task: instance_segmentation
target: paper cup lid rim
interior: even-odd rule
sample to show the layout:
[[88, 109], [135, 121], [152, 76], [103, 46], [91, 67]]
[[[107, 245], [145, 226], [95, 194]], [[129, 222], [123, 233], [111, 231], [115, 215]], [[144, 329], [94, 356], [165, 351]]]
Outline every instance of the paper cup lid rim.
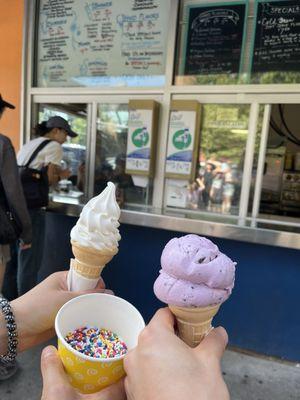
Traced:
[[80, 295], [70, 300], [63, 305], [59, 310], [55, 318], [55, 328], [56, 334], [59, 340], [66, 345], [66, 346], [75, 356], [79, 356], [84, 359], [89, 361], [96, 362], [102, 362], [107, 363], [116, 361], [121, 360], [125, 357], [126, 354], [119, 356], [111, 358], [97, 358], [85, 355], [76, 350], [71, 346], [69, 345], [61, 334], [58, 328], [58, 319], [61, 313], [65, 307], [71, 303], [75, 302], [79, 299], [83, 297], [95, 296], [108, 297], [117, 298], [117, 299], [130, 305], [137, 313], [142, 323], [143, 327], [145, 327], [145, 322], [139, 311], [138, 311], [136, 307], [126, 300], [120, 297], [113, 295], [105, 293], [90, 293], [88, 294]]

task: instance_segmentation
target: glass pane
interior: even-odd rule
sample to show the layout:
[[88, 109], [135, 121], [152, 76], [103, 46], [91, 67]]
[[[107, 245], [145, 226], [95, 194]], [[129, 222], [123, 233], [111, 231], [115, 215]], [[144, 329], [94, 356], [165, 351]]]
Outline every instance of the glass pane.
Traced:
[[196, 0], [183, 0], [180, 15], [178, 38], [179, 43], [176, 61], [175, 78], [175, 85], [244, 84], [277, 84], [300, 83], [299, 61], [300, 63], [299, 33], [300, 15], [298, 11], [299, 0], [235, 0], [228, 2], [228, 0], [208, 0], [204, 1]]
[[86, 189], [85, 184], [86, 145], [87, 133], [87, 108], [86, 104], [39, 104], [38, 109], [38, 122], [46, 121], [51, 117], [56, 116], [60, 116], [67, 120], [72, 130], [79, 135], [75, 138], [70, 138], [68, 135], [66, 142], [62, 145], [63, 153], [63, 157], [61, 161], [61, 167], [63, 170], [68, 169], [70, 176], [66, 179], [61, 179], [55, 187], [52, 187], [51, 194], [52, 201], [62, 202], [72, 204], [80, 204]]
[[35, 80], [38, 87], [91, 86], [162, 86], [165, 82], [165, 75], [168, 23], [171, 4], [171, 0], [157, 1], [120, 0], [102, 1], [90, 1], [74, 0], [66, 2], [62, 1], [40, 0], [37, 21]]
[[300, 143], [299, 124], [300, 104], [287, 104], [285, 105], [273, 105], [272, 110], [268, 138], [262, 187], [260, 208], [261, 218], [265, 214], [270, 214], [279, 216], [285, 221], [289, 217], [293, 217], [300, 218]]
[[185, 0], [182, 6], [180, 15], [179, 48], [177, 55], [175, 85], [231, 84], [246, 83], [248, 70], [244, 70], [244, 59], [247, 40], [246, 30], [247, 26], [247, 14], [248, 10], [247, 3], [242, 1], [234, 2], [213, 2], [208, 1], [204, 2], [193, 0]]
[[257, 0], [255, 4], [254, 19], [255, 25], [253, 34], [252, 65], [251, 83], [259, 83], [263, 84], [274, 83], [300, 83], [299, 61], [300, 57], [299, 40], [299, 26], [300, 22], [299, 5], [299, 0], [278, 0], [267, 2], [264, 0]]
[[198, 169], [195, 177], [191, 182], [183, 181], [167, 180], [166, 185], [166, 206], [180, 207], [196, 211], [201, 211], [226, 215], [238, 215], [245, 149], [247, 140], [250, 106], [241, 104], [205, 104], [202, 108], [202, 125], [200, 129], [200, 147], [198, 155]]
[[121, 206], [140, 205], [150, 205], [152, 201], [153, 184], [152, 179], [130, 175], [125, 172], [128, 125], [128, 104], [100, 104], [98, 108], [95, 164], [95, 172], [94, 195], [98, 194], [105, 188], [108, 181], [113, 181], [117, 186], [117, 193], [118, 201]]

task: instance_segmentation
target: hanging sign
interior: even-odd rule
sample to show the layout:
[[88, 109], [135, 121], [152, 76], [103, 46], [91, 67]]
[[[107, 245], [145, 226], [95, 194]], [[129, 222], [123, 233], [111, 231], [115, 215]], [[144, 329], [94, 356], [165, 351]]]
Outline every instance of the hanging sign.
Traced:
[[253, 36], [252, 51], [252, 68], [251, 70], [253, 83], [270, 83], [270, 79], [273, 83], [278, 83], [278, 78], [282, 79], [285, 78], [286, 83], [295, 82], [293, 78], [299, 78], [300, 48], [300, 5], [299, 0], [275, 0], [277, 1], [256, 0], [255, 7], [255, 14], [256, 22]]
[[126, 160], [126, 173], [136, 175], [154, 176], [155, 153], [157, 133], [157, 128], [159, 107], [159, 103], [152, 100], [129, 100], [129, 107], [128, 130]]
[[241, 69], [241, 64], [244, 46], [247, 14], [248, 0], [243, 1], [232, 2], [193, 4], [188, 6], [188, 21], [185, 42], [184, 75], [211, 75], [232, 74], [237, 76]]
[[171, 5], [171, 0], [78, 0], [38, 0], [38, 14], [36, 50], [36, 82], [38, 87], [93, 86], [160, 86], [164, 84], [168, 30], [168, 24]]
[[195, 172], [199, 139], [200, 106], [200, 105], [197, 101], [172, 101], [169, 122], [169, 127], [167, 153], [166, 161], [165, 176], [167, 177], [183, 179], [188, 179], [192, 178]]

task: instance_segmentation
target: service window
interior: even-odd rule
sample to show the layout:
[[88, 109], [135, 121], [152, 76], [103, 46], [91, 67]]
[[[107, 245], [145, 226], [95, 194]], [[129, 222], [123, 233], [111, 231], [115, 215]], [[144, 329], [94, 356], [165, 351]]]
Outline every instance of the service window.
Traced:
[[196, 174], [191, 180], [167, 179], [165, 191], [165, 205], [169, 207], [227, 215], [238, 215], [243, 171], [243, 167], [248, 131], [250, 106], [246, 104], [203, 104], [202, 109], [202, 120], [198, 134], [200, 135], [199, 148], [197, 155], [197, 163]]
[[67, 137], [67, 141], [62, 145], [63, 153], [63, 158], [61, 162], [61, 168], [69, 170], [69, 177], [65, 179], [60, 180], [57, 185], [51, 188], [51, 199], [54, 201], [72, 204], [80, 204], [86, 189], [86, 172], [85, 168], [86, 162], [87, 130], [87, 104], [52, 104], [38, 104], [38, 122], [46, 121], [53, 116], [60, 116], [67, 120], [73, 131], [79, 135], [75, 138]]
[[96, 143], [95, 162], [94, 189], [94, 195], [98, 194], [105, 188], [108, 181], [114, 182], [117, 186], [117, 196], [120, 205], [128, 207], [132, 205], [137, 206], [150, 205], [152, 201], [153, 183], [152, 179], [147, 177], [131, 175], [125, 172], [128, 128], [128, 104], [98, 104]]

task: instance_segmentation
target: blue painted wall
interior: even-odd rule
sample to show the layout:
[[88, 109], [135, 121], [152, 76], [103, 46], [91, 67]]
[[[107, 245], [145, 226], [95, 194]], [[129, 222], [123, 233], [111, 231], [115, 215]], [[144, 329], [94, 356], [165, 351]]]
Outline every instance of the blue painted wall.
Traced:
[[[214, 320], [214, 326], [221, 324], [227, 329], [231, 345], [269, 355], [296, 361], [300, 361], [300, 313], [298, 309], [300, 292], [300, 251], [276, 247], [253, 244], [223, 239], [212, 238], [222, 251], [237, 262], [236, 284], [232, 295], [228, 301], [224, 303]], [[120, 244], [120, 250], [102, 274], [108, 287], [114, 290], [115, 294], [128, 300], [138, 308], [148, 322], [156, 309], [163, 305], [154, 296], [152, 287], [160, 268], [160, 254], [165, 244], [174, 236], [181, 236], [182, 233], [128, 225], [122, 225], [120, 230], [122, 237]], [[69, 268], [69, 259], [72, 255], [69, 240], [69, 232], [77, 219], [56, 214], [48, 213], [47, 218], [47, 243], [40, 278], [45, 277], [52, 272]]]

